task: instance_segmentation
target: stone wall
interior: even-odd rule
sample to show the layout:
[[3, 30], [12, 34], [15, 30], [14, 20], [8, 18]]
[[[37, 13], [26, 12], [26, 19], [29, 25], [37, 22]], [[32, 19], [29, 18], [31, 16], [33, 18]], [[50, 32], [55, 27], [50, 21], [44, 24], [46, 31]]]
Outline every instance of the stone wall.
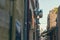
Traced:
[[9, 40], [9, 13], [6, 9], [6, 0], [0, 0], [0, 40]]

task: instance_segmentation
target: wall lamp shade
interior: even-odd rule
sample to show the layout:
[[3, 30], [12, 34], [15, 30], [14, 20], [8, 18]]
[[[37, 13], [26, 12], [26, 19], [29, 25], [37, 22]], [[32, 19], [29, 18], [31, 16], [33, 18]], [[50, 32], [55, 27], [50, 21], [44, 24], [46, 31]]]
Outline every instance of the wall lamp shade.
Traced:
[[43, 15], [43, 11], [41, 10], [39, 11], [35, 11], [34, 15], [35, 13], [35, 16], [39, 16], [41, 19]]
[[43, 15], [43, 13], [41, 9], [38, 13], [38, 15], [41, 19]]

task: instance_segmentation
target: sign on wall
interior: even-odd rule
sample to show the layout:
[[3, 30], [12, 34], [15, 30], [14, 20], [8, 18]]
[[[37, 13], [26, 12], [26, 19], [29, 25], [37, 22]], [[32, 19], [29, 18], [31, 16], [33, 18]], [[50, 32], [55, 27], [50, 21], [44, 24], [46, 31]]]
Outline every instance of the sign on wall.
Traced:
[[16, 40], [21, 40], [21, 24], [17, 19], [16, 22]]

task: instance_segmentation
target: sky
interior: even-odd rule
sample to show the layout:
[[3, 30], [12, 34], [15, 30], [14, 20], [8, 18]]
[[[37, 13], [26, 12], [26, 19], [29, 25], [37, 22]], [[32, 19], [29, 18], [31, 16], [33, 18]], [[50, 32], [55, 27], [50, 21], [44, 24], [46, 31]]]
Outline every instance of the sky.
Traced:
[[39, 20], [41, 24], [40, 23], [40, 27], [44, 28], [42, 29], [45, 30], [46, 30], [47, 22], [47, 17], [49, 13], [49, 11], [56, 7], [58, 7], [60, 5], [60, 1], [58, 0], [39, 0], [39, 8], [43, 10], [43, 17], [39, 19], [41, 20]]

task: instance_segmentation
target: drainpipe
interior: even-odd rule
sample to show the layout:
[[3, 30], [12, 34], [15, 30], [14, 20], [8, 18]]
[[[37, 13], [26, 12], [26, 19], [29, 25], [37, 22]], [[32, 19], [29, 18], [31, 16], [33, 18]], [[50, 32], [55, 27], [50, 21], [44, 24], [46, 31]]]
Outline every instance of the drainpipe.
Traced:
[[57, 36], [56, 40], [58, 40], [58, 26], [56, 26], [56, 33], [57, 35], [56, 38]]
[[56, 19], [56, 40], [58, 40], [58, 25], [57, 20], [58, 16]]
[[10, 22], [9, 34], [9, 40], [12, 40], [12, 23], [13, 17], [12, 19], [13, 15], [12, 15], [14, 11], [14, 0], [10, 0], [10, 6], [9, 10]]
[[29, 7], [28, 8], [29, 4], [29, 0], [24, 0], [24, 22], [23, 33], [23, 40], [29, 40], [28, 37], [29, 33], [28, 35], [28, 27], [27, 24], [28, 26], [27, 21], [28, 21], [27, 18], [28, 11]]

